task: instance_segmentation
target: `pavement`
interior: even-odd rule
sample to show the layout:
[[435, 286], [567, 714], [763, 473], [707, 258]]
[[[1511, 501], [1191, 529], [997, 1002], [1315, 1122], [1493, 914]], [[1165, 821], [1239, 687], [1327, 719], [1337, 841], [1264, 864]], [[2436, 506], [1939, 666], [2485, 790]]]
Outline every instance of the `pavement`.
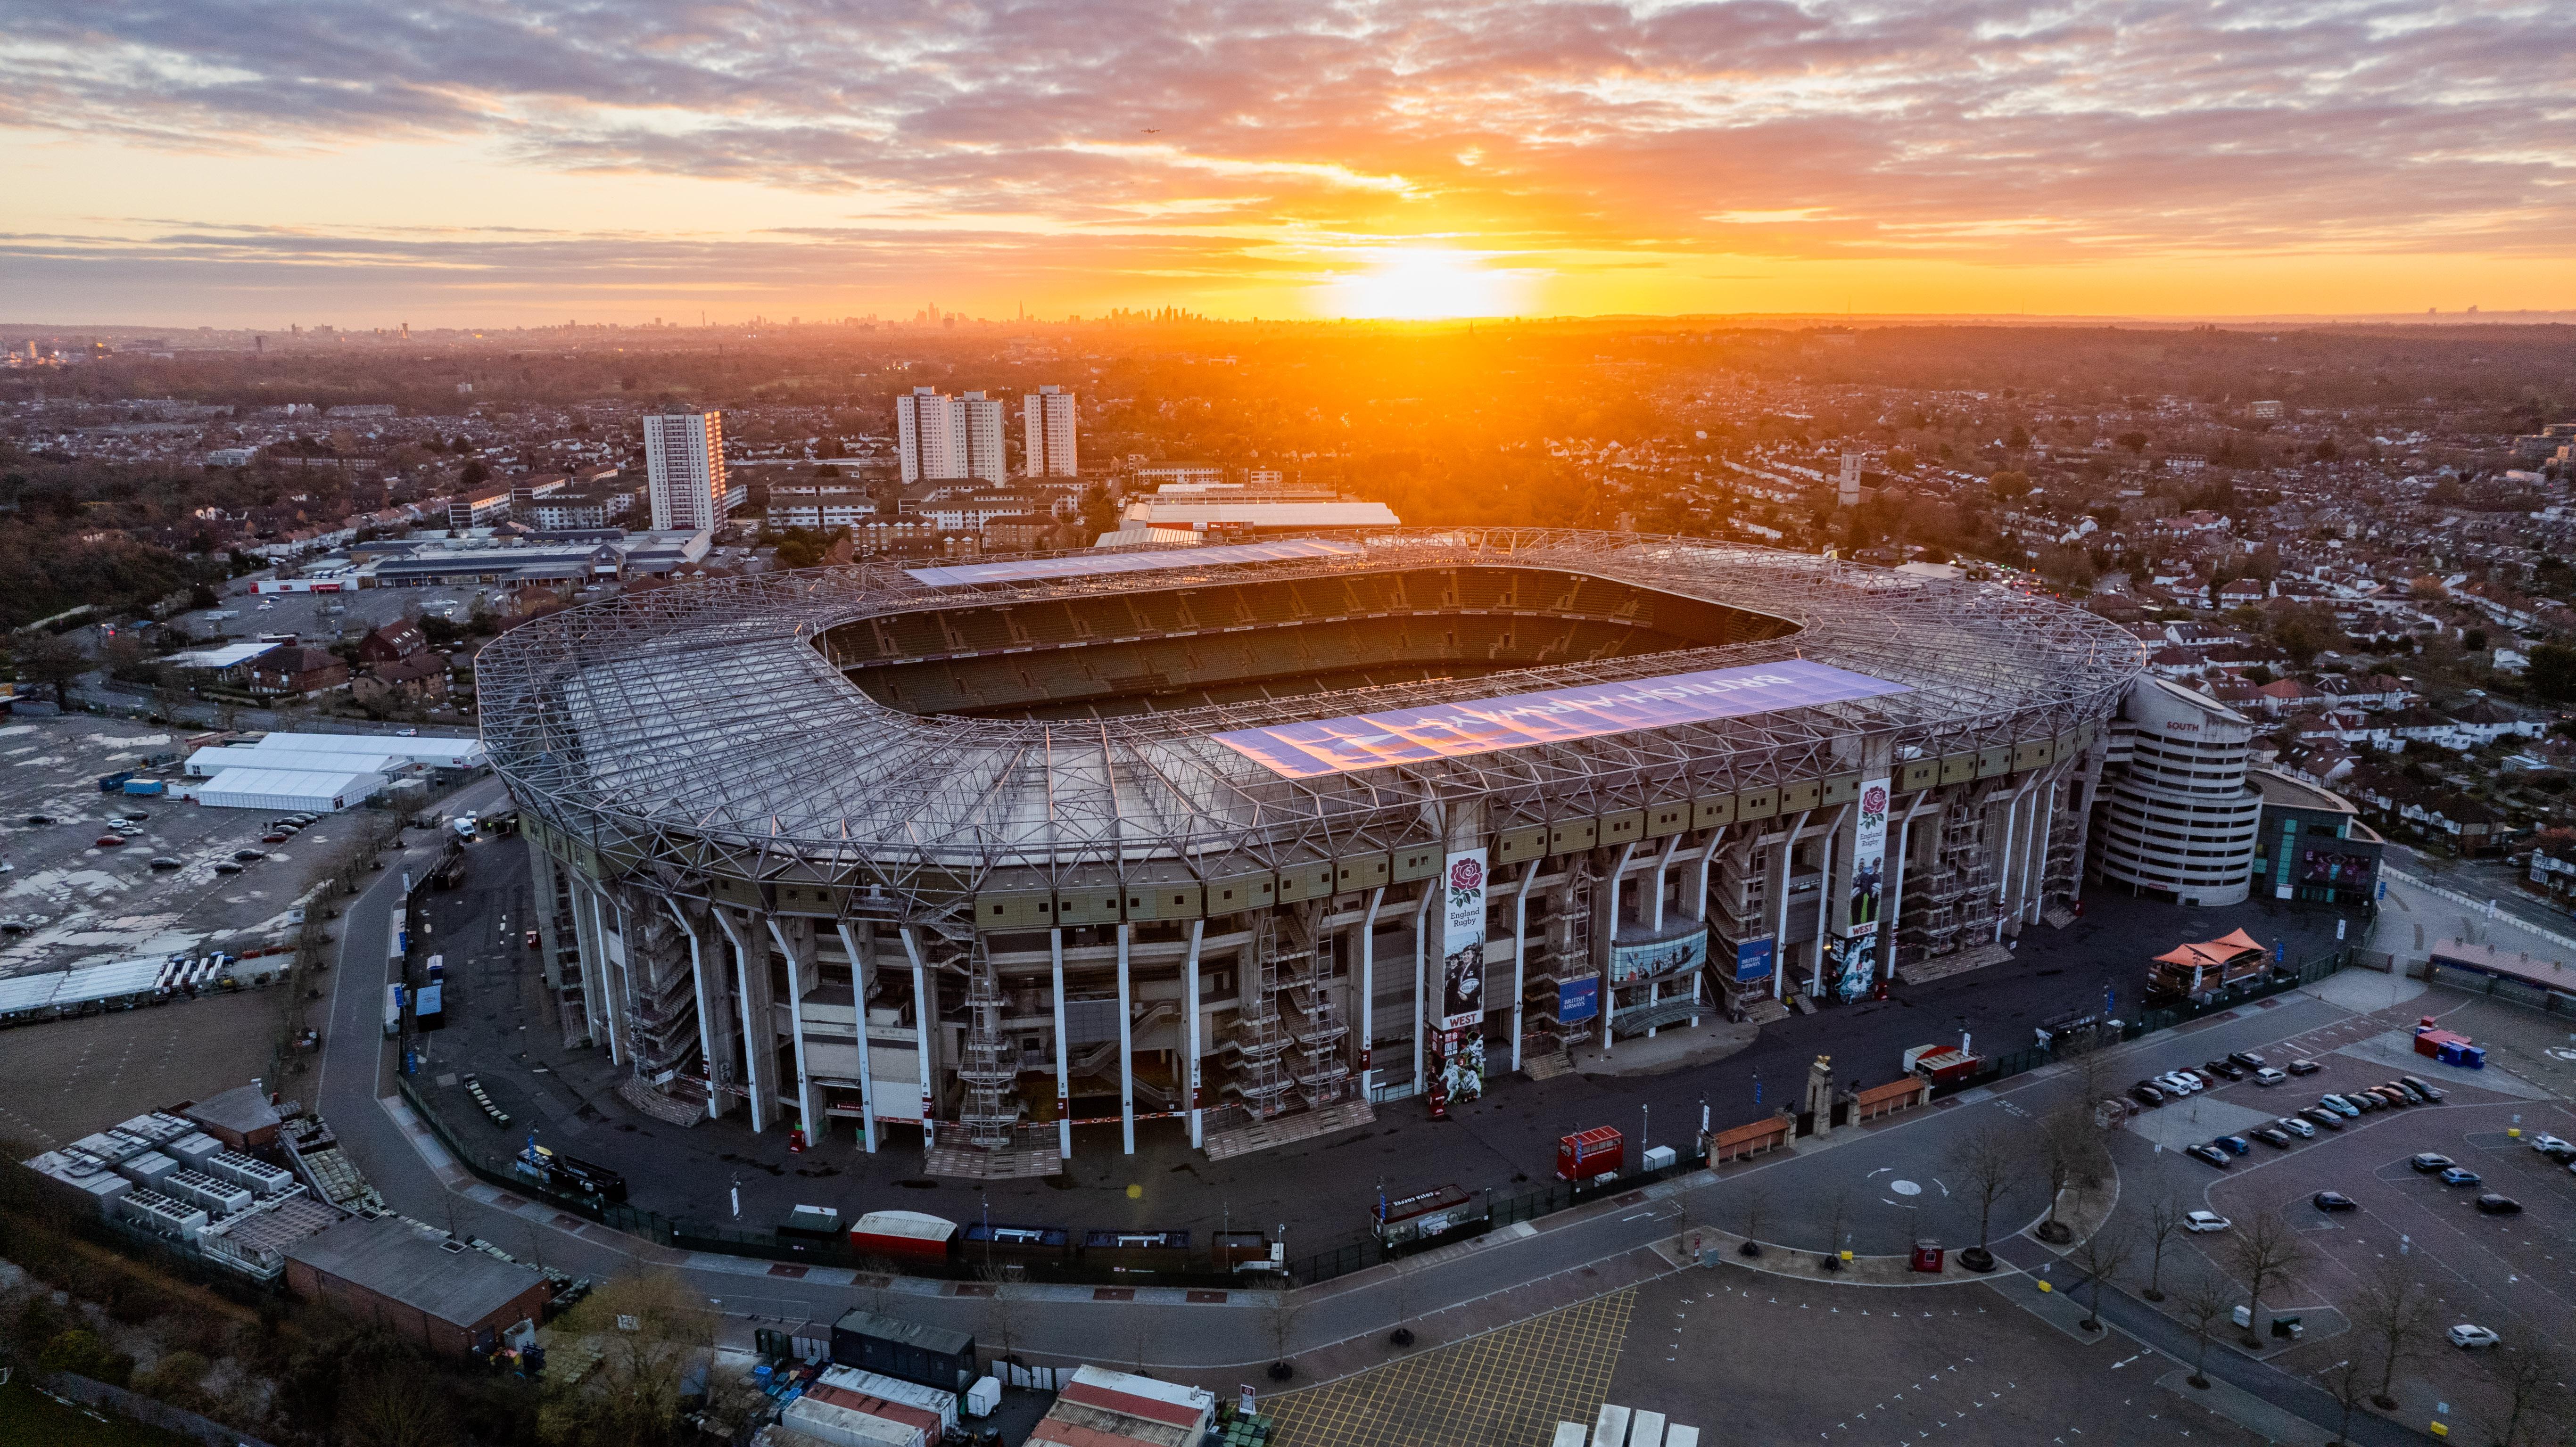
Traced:
[[[845, 1128], [802, 1155], [790, 1153], [783, 1130], [753, 1136], [740, 1115], [680, 1128], [640, 1115], [612, 1095], [620, 1074], [597, 1049], [566, 1049], [538, 981], [540, 961], [517, 941], [528, 905], [524, 845], [500, 840], [479, 845], [466, 886], [423, 901], [451, 975], [450, 1029], [429, 1040], [433, 1067], [421, 1079], [451, 1127], [488, 1154], [515, 1153], [524, 1131], [491, 1127], [445, 1079], [472, 1072], [514, 1117], [576, 1142], [568, 1148], [627, 1176], [635, 1205], [703, 1225], [768, 1230], [800, 1203], [835, 1207], [847, 1218], [888, 1207], [1030, 1224], [1146, 1230], [1287, 1226], [1292, 1257], [1360, 1240], [1380, 1189], [1395, 1197], [1448, 1184], [1499, 1196], [1547, 1187], [1560, 1135], [1608, 1123], [1627, 1130], [1633, 1155], [1658, 1142], [1687, 1151], [1703, 1122], [1720, 1129], [1764, 1116], [1795, 1097], [1815, 1056], [1831, 1055], [1841, 1084], [1876, 1084], [1899, 1077], [1903, 1049], [1969, 1033], [1989, 1053], [2021, 1048], [2038, 1022], [2066, 1009], [2099, 1008], [2107, 989], [2132, 1010], [2145, 956], [2169, 944], [2245, 928], [2297, 959], [2333, 947], [2337, 915], [2268, 902], [2193, 912], [2110, 895], [2067, 929], [2032, 928], [2007, 962], [1763, 1027], [1756, 1038], [1723, 1020], [1616, 1046], [1605, 1063], [1594, 1046], [1577, 1053], [1577, 1073], [1541, 1082], [1498, 1069], [1483, 1100], [1452, 1107], [1448, 1122], [1431, 1122], [1419, 1099], [1382, 1103], [1372, 1126], [1216, 1163], [1189, 1147], [1181, 1121], [1141, 1122], [1136, 1155], [1121, 1155], [1117, 1126], [1077, 1127], [1073, 1156], [1059, 1177], [987, 1183], [927, 1178], [917, 1131], [889, 1128], [879, 1154], [865, 1155]], [[1862, 1229], [1867, 1251], [1903, 1251], [1917, 1233], [1970, 1238], [1930, 1156], [1914, 1151], [1871, 1162], [1925, 1190]]]

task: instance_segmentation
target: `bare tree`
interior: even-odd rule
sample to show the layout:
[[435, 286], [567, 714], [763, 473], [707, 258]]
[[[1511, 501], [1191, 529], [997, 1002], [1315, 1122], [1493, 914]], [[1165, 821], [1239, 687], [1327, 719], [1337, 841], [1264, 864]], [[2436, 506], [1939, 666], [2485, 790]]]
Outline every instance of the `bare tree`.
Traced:
[[2220, 1322], [2226, 1319], [2231, 1308], [2231, 1293], [2226, 1283], [2214, 1277], [2202, 1277], [2183, 1289], [2178, 1305], [2184, 1322], [2194, 1334], [2197, 1351], [2189, 1385], [2205, 1389], [2211, 1385], [2204, 1372], [2207, 1348]]
[[1024, 1333], [1027, 1303], [1015, 1293], [1009, 1279], [1007, 1266], [986, 1265], [976, 1273], [991, 1288], [984, 1311], [985, 1343], [996, 1361], [1016, 1362], [1016, 1350]]
[[424, 1371], [408, 1370], [366, 1373], [353, 1382], [343, 1396], [339, 1416], [339, 1440], [353, 1447], [447, 1447], [457, 1441], [457, 1430], [445, 1396]]
[[1989, 1256], [1992, 1210], [1999, 1199], [2011, 1191], [2025, 1168], [2025, 1157], [2018, 1137], [2000, 1123], [1990, 1119], [1954, 1142], [1949, 1154], [1950, 1166], [1979, 1207], [1978, 1253]]
[[2070, 1255], [2070, 1259], [2088, 1278], [2090, 1302], [2084, 1328], [2099, 1331], [2098, 1307], [2104, 1279], [2115, 1275], [2128, 1263], [2132, 1250], [2132, 1240], [2124, 1234], [2111, 1230], [2107, 1225], [2090, 1234]]
[[2390, 1390], [2398, 1366], [2418, 1349], [2435, 1319], [2435, 1301], [2425, 1284], [2413, 1279], [2407, 1257], [2385, 1257], [2350, 1305], [2350, 1316], [2370, 1345], [2377, 1369], [2377, 1385], [2370, 1400], [2383, 1412], [2397, 1407]]
[[2151, 1280], [2141, 1294], [2149, 1302], [2160, 1302], [2165, 1298], [2160, 1286], [2161, 1259], [2171, 1241], [2181, 1231], [2189, 1210], [2179, 1198], [2169, 1195], [2150, 1204], [2147, 1209], [2143, 1233], [2144, 1241], [2151, 1254]]
[[558, 1329], [567, 1338], [591, 1338], [603, 1351], [595, 1369], [580, 1380], [555, 1384], [544, 1406], [545, 1435], [566, 1447], [656, 1447], [677, 1440], [682, 1382], [713, 1345], [716, 1316], [674, 1271], [658, 1269], [612, 1278], [562, 1319]]
[[2342, 1361], [2318, 1373], [2319, 1379], [2335, 1397], [2341, 1409], [2339, 1422], [2334, 1441], [2327, 1447], [2348, 1447], [2350, 1422], [2358, 1405], [2368, 1394], [2368, 1363], [2356, 1358]]
[[2089, 1117], [2093, 1102], [2080, 1100], [2060, 1107], [2043, 1120], [2038, 1138], [2038, 1165], [2048, 1187], [2048, 1213], [2038, 1229], [2041, 1239], [2060, 1244], [2071, 1236], [2071, 1230], [2057, 1219], [2062, 1196], [2084, 1175], [2098, 1146]]
[[1389, 1339], [1391, 1344], [1399, 1348], [1408, 1347], [1414, 1342], [1414, 1334], [1409, 1325], [1416, 1285], [1415, 1276], [1417, 1265], [1413, 1257], [1399, 1255], [1389, 1263], [1392, 1271], [1391, 1283], [1395, 1309], [1395, 1320]]
[[1263, 1307], [1265, 1328], [1273, 1350], [1274, 1360], [1268, 1373], [1273, 1381], [1286, 1381], [1295, 1374], [1291, 1359], [1297, 1326], [1303, 1309], [1296, 1297], [1293, 1280], [1282, 1276], [1269, 1286]]
[[2230, 1258], [2233, 1269], [2246, 1282], [2248, 1315], [2247, 1338], [2250, 1345], [2261, 1345], [2262, 1317], [2260, 1301], [2266, 1288], [2280, 1283], [2310, 1260], [2310, 1254], [2295, 1232], [2281, 1217], [2265, 1211], [2234, 1233]]
[[2506, 1398], [2508, 1415], [2495, 1440], [2496, 1447], [2524, 1447], [2525, 1442], [2538, 1442], [2539, 1435], [2525, 1436], [2526, 1423], [2534, 1424], [2541, 1433], [2570, 1416], [2567, 1389], [2560, 1375], [2565, 1364], [2545, 1347], [2503, 1349], [2493, 1354], [2487, 1365], [2489, 1372]]
[[1842, 1268], [1841, 1253], [1851, 1205], [1850, 1193], [1847, 1187], [1836, 1189], [1828, 1199], [1826, 1211], [1828, 1240], [1824, 1250], [1824, 1266], [1827, 1271], [1838, 1271]]
[[1739, 1253], [1747, 1257], [1757, 1257], [1761, 1254], [1760, 1234], [1763, 1221], [1768, 1211], [1770, 1200], [1767, 1188], [1757, 1183], [1748, 1187], [1743, 1194], [1742, 1215], [1744, 1222], [1744, 1239]]

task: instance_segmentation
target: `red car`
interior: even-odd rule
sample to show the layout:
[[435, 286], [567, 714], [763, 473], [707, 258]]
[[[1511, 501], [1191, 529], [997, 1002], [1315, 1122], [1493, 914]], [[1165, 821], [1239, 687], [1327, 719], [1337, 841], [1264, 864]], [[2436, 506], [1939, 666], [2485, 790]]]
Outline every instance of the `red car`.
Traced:
[[120, 847], [128, 842], [123, 836], [115, 834], [106, 834], [97, 838], [95, 842], [97, 847], [107, 848]]
[[530, 929], [525, 932], [525, 946], [530, 949], [540, 948], [540, 942], [539, 931], [535, 929]]

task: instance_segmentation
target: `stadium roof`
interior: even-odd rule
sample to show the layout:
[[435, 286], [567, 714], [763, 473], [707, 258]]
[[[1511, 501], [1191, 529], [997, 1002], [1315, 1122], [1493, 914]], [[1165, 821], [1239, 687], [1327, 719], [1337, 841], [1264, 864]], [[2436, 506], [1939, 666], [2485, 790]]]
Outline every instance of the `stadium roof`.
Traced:
[[1315, 502], [1213, 501], [1199, 495], [1173, 499], [1151, 496], [1130, 502], [1124, 515], [1127, 520], [1154, 526], [1236, 525], [1268, 529], [1367, 529], [1399, 527], [1400, 519], [1382, 502]]
[[[1526, 529], [1375, 534], [1355, 553], [1260, 562], [1219, 562], [1217, 549], [1174, 550], [1157, 572], [1062, 576], [944, 591], [893, 567], [862, 566], [707, 580], [557, 613], [504, 634], [478, 658], [479, 691], [491, 757], [531, 819], [626, 867], [837, 883], [943, 898], [999, 869], [1067, 870], [1158, 861], [1203, 875], [1421, 843], [1458, 809], [1482, 810], [1485, 828], [1857, 771], [1864, 735], [1897, 757], [1934, 757], [2058, 737], [2107, 717], [2144, 664], [2138, 641], [2090, 613], [1998, 583], [1948, 583], [1837, 560], [1702, 540]], [[1336, 578], [1449, 567], [1580, 574], [1780, 621], [1760, 639], [1102, 718], [1040, 720], [906, 714], [863, 693], [816, 644], [824, 632], [894, 615], [1060, 601], [1104, 608], [1138, 593], [1296, 580], [1325, 592]], [[1220, 734], [1789, 661], [1809, 660], [1903, 690], [1290, 779], [1218, 741]]]
[[1162, 549], [1107, 556], [1089, 555], [1018, 559], [986, 563], [907, 569], [908, 576], [928, 586], [946, 587], [1078, 577], [1097, 574], [1160, 571], [1180, 568], [1332, 556], [1358, 556], [1362, 545], [1347, 541], [1319, 539], [1285, 539], [1272, 542], [1195, 549], [1185, 552]]

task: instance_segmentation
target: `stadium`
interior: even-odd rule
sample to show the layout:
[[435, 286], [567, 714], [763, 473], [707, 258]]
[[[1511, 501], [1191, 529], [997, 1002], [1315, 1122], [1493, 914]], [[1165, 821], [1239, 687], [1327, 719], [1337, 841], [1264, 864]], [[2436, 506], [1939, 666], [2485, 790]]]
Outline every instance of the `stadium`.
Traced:
[[1542, 531], [1398, 531], [1370, 536], [705, 579], [558, 614], [507, 633], [477, 663], [487, 745], [518, 804], [536, 862], [544, 954], [569, 1038], [593, 1040], [631, 1073], [625, 1097], [670, 1120], [746, 1113], [750, 1126], [928, 1152], [932, 1174], [1009, 1177], [1058, 1171], [1081, 1126], [1178, 1132], [1216, 1158], [1355, 1125], [1392, 1097], [1472, 1098], [1485, 1076], [1737, 1017], [1770, 1018], [1978, 963], [2077, 893], [2109, 721], [2144, 660], [2129, 635], [2082, 611], [2013, 589], [1702, 540]]

